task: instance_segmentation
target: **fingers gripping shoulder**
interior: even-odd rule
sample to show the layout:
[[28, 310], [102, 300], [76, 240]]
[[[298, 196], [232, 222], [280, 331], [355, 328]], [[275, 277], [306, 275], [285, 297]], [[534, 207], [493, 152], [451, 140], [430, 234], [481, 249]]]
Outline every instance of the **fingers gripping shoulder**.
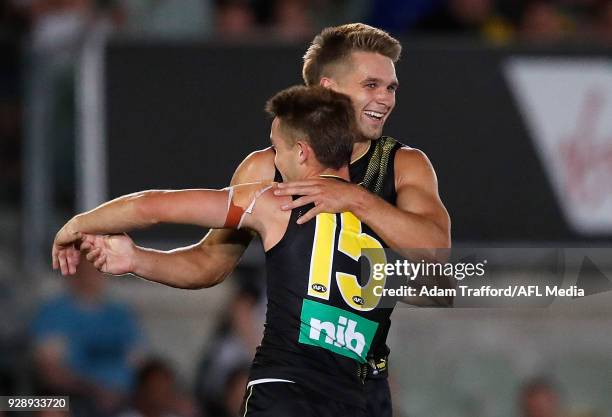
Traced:
[[258, 199], [267, 191], [273, 188], [275, 183], [271, 181], [265, 181], [251, 184], [244, 184], [228, 187], [227, 217], [223, 227], [239, 229], [244, 225], [245, 219], [247, 214], [252, 214]]

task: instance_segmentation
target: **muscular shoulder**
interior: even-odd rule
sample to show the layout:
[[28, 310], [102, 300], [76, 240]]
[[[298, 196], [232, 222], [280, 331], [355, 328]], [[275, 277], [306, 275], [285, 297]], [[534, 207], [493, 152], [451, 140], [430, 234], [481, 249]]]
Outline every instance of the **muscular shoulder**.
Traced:
[[251, 203], [256, 200], [265, 195], [265, 200], [273, 197], [272, 193], [266, 192], [273, 188], [275, 183], [272, 181], [258, 181], [252, 183], [238, 184], [231, 187], [232, 191], [232, 201], [234, 205], [242, 207], [246, 210]]
[[256, 217], [264, 219], [264, 218], [273, 217], [280, 210], [280, 206], [291, 201], [291, 197], [287, 196], [277, 196], [273, 193], [276, 183], [272, 181], [260, 181], [255, 183], [241, 184], [232, 186], [232, 203], [246, 211], [250, 214], [256, 214]]
[[233, 175], [231, 183], [232, 185], [236, 184], [253, 183], [263, 181], [273, 181], [275, 174], [275, 167], [274, 162], [275, 154], [272, 148], [269, 147], [264, 149], [253, 152], [246, 157], [240, 164]]
[[273, 192], [276, 183], [272, 181], [261, 181], [256, 183], [244, 184], [233, 186], [233, 193], [232, 200], [233, 204], [243, 209], [245, 213], [244, 219], [245, 219], [244, 225], [262, 234], [264, 234], [272, 228], [276, 228], [277, 224], [283, 223], [288, 212], [284, 212], [280, 210], [281, 205], [290, 202], [291, 198], [287, 196], [276, 196]]
[[396, 189], [400, 188], [402, 185], [411, 184], [420, 184], [424, 185], [429, 184], [437, 184], [436, 174], [432, 165], [425, 153], [418, 149], [405, 146], [397, 150], [394, 161], [394, 169]]

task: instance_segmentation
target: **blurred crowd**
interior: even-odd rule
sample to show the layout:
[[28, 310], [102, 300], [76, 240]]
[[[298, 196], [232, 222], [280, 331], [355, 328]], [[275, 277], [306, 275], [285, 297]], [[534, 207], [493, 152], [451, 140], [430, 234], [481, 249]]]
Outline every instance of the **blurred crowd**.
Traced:
[[193, 366], [195, 377], [191, 382], [181, 379], [171, 359], [159, 356], [143, 330], [138, 314], [125, 302], [114, 297], [108, 289], [108, 279], [84, 261], [77, 275], [63, 280], [61, 292], [41, 298], [36, 308], [22, 309], [3, 302], [19, 330], [9, 335], [4, 327], [0, 327], [0, 395], [10, 394], [51, 396], [62, 395], [70, 397], [70, 412], [52, 415], [79, 417], [237, 417], [246, 385], [250, 363], [263, 332], [264, 301], [261, 274], [248, 270], [239, 270], [233, 280], [235, 291], [220, 317], [217, 327], [202, 345], [203, 349], [199, 358], [194, 358]]
[[194, 35], [226, 38], [251, 39], [255, 36], [271, 36], [282, 39], [308, 39], [323, 27], [353, 21], [362, 21], [387, 30], [396, 36], [417, 33], [432, 35], [463, 35], [483, 38], [495, 41], [506, 41], [514, 39], [551, 40], [566, 38], [595, 38], [612, 42], [612, 2], [607, 0], [194, 0], [6, 0], [1, 7], [1, 34], [31, 32], [34, 37], [59, 38], [102, 17], [109, 19], [122, 30], [133, 33], [177, 36]]

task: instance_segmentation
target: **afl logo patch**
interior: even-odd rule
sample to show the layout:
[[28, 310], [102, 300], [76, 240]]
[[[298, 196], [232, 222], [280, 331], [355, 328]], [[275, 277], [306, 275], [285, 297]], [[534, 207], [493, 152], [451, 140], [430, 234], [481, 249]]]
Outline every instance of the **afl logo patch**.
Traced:
[[364, 301], [362, 297], [357, 296], [353, 296], [352, 299], [355, 304], [359, 305], [363, 305], [364, 303]]
[[316, 283], [314, 284], [312, 284], [311, 288], [315, 291], [320, 293], [324, 293], [327, 292], [327, 288], [324, 285]]

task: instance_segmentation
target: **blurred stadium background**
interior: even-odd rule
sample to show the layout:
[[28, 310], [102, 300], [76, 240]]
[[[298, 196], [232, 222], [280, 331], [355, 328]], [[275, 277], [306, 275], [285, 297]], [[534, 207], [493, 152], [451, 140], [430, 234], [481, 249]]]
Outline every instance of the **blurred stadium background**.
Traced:
[[[46, 321], [50, 301], [67, 290], [67, 281], [50, 270], [50, 244], [57, 229], [74, 213], [121, 194], [152, 188], [223, 187], [236, 166], [250, 151], [267, 146], [269, 123], [263, 112], [263, 102], [277, 90], [301, 82], [301, 57], [311, 37], [323, 27], [359, 20], [385, 29], [401, 40], [404, 48], [397, 70], [400, 83], [396, 108], [384, 132], [426, 152], [437, 170], [441, 194], [453, 220], [453, 245], [468, 247], [552, 248], [611, 248], [612, 236], [612, 1], [599, 0], [310, 0], [4, 0], [0, 10], [0, 394], [58, 393], [71, 382], [51, 375], [71, 372], [88, 382], [90, 415], [101, 415], [134, 394], [138, 408], [169, 409], [181, 416], [235, 416], [248, 362], [261, 331], [265, 302], [261, 295], [263, 257], [254, 243], [234, 275], [219, 287], [197, 291], [175, 290], [132, 278], [105, 279], [106, 291], [135, 323], [137, 338], [124, 337], [125, 350], [90, 345], [89, 359], [126, 361], [123, 378], [107, 378], [104, 368], [88, 375], [69, 353], [54, 351]], [[566, 416], [612, 416], [612, 310], [607, 283], [595, 293], [581, 300], [554, 301], [547, 309], [397, 309], [390, 336], [392, 385], [397, 416], [552, 417], [547, 411], [558, 400]], [[135, 235], [138, 243], [164, 249], [190, 244], [203, 237], [204, 229], [164, 227]], [[535, 267], [533, 257], [519, 255], [505, 265], [505, 272], [537, 280], [559, 274]], [[156, 372], [168, 378], [166, 402], [155, 401], [145, 380]], [[610, 249], [606, 250], [597, 266], [577, 262], [587, 276], [610, 275]], [[127, 362], [131, 352], [148, 366], [135, 377], [135, 361]], [[575, 273], [569, 272], [565, 284], [575, 283]], [[525, 401], [524, 390], [535, 394]]]

